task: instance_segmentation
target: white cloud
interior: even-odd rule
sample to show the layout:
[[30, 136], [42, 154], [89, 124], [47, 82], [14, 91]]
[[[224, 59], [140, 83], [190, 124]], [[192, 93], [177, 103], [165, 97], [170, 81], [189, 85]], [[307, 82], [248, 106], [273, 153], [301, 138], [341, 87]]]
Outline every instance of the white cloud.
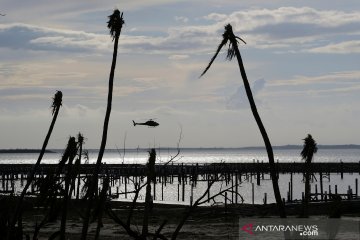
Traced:
[[168, 58], [171, 60], [183, 60], [189, 58], [189, 55], [179, 54], [173, 54], [175, 55], [170, 55]]
[[345, 54], [349, 54], [354, 53], [352, 54], [360, 53], [360, 41], [347, 41], [338, 43], [332, 44], [330, 44], [320, 47], [313, 48], [308, 50], [308, 52], [315, 53], [326, 53]]
[[[238, 25], [238, 29], [245, 31], [251, 31], [263, 26], [273, 26], [285, 23], [308, 24], [311, 26], [318, 26], [332, 28], [352, 24], [359, 24], [360, 20], [359, 12], [346, 12], [333, 10], [329, 11], [325, 10], [319, 10], [307, 7], [298, 8], [294, 7], [282, 7], [275, 9], [253, 9], [242, 11], [238, 11], [231, 14], [226, 18], [221, 18], [222, 23], [233, 22]], [[214, 15], [209, 14], [209, 17]]]
[[221, 21], [225, 21], [223, 20], [227, 19], [227, 15], [225, 14], [212, 13], [204, 17], [203, 18], [207, 20]]
[[[360, 27], [360, 12], [354, 12], [333, 11], [319, 10], [307, 7], [298, 8], [292, 7], [282, 7], [275, 9], [252, 9], [234, 12], [228, 15], [212, 13], [203, 18], [214, 21], [209, 23], [206, 22], [200, 25], [192, 25], [164, 28], [163, 36], [137, 35], [133, 27], [128, 31], [124, 27], [119, 48], [122, 52], [153, 53], [170, 53], [174, 55], [187, 54], [191, 52], [203, 53], [211, 49], [218, 44], [225, 24], [232, 23], [235, 32], [247, 40], [249, 47], [258, 48], [270, 48], [283, 49], [290, 48], [304, 50], [311, 49], [312, 52], [326, 52], [341, 53], [353, 50], [359, 51], [358, 42], [353, 40], [354, 36]], [[68, 51], [84, 51], [99, 52], [112, 50], [111, 38], [106, 34], [98, 34], [80, 31], [44, 27], [26, 24], [0, 24], [1, 47], [14, 48], [22, 48], [35, 50]], [[345, 36], [344, 43], [328, 44], [331, 39], [339, 35]], [[176, 16], [177, 21], [187, 22], [188, 18]]]
[[359, 82], [360, 76], [360, 71], [344, 71], [342, 72], [333, 72], [326, 74], [318, 76], [295, 76], [295, 77], [291, 79], [277, 80], [271, 81], [269, 85], [272, 87], [287, 86], [302, 85], [320, 83], [346, 84], [352, 83], [351, 84]]
[[222, 27], [228, 23], [233, 25], [235, 33], [245, 36], [251, 47], [260, 48], [282, 48], [286, 47], [307, 48], [307, 45], [299, 45], [299, 43], [313, 43], [319, 40], [326, 40], [339, 34], [344, 35], [350, 39], [356, 34], [360, 26], [360, 14], [358, 11], [350, 12], [331, 10], [319, 10], [307, 7], [298, 8], [294, 7], [283, 7], [275, 9], [252, 9], [234, 12], [228, 15], [212, 13], [204, 17], [209, 20], [214, 20], [216, 23], [210, 26], [215, 27], [217, 32], [222, 32]]
[[[296, 97], [300, 98], [299, 101], [304, 101], [304, 98], [313, 97], [322, 97], [329, 98], [328, 101], [338, 100], [339, 101], [346, 101], [346, 99], [350, 99], [356, 97], [360, 89], [360, 71], [345, 71], [343, 72], [333, 72], [317, 76], [296, 76], [290, 79], [277, 80], [269, 81], [265, 95], [268, 97], [279, 97], [292, 98], [291, 104], [296, 103], [295, 99]], [[327, 101], [326, 105], [332, 103]]]
[[15, 23], [13, 24], [0, 24], [0, 36], [2, 40], [0, 44], [0, 47], [15, 49], [42, 50], [53, 51], [81, 51], [88, 50], [86, 51], [103, 50], [111, 50], [111, 38], [105, 35], [90, 33], [79, 31], [68, 30], [44, 27], [20, 23]]
[[175, 16], [174, 19], [179, 22], [186, 23], [190, 20], [186, 17], [182, 16]]

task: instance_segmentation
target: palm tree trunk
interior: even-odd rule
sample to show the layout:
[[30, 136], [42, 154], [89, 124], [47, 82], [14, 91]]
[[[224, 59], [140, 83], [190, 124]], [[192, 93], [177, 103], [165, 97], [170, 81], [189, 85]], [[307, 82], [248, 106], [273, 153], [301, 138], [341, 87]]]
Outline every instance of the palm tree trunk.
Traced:
[[77, 149], [76, 145], [75, 138], [72, 137], [69, 139], [68, 150], [70, 152], [68, 165], [67, 166], [67, 171], [65, 175], [65, 188], [63, 202], [62, 216], [61, 220], [60, 231], [60, 240], [65, 240], [65, 236], [67, 217], [69, 199], [71, 199], [71, 185], [73, 172], [73, 161], [76, 156]]
[[60, 109], [59, 105], [55, 110], [53, 116], [52, 122], [51, 123], [47, 134], [43, 143], [43, 145], [37, 161], [33, 167], [32, 170], [28, 176], [28, 178], [25, 186], [21, 194], [17, 204], [16, 207], [10, 227], [11, 229], [15, 226], [17, 219], [21, 211], [23, 201], [27, 191], [30, 185], [34, 179], [36, 172], [39, 167], [44, 154], [49, 140], [55, 124]]
[[305, 163], [305, 193], [304, 200], [303, 217], [307, 218], [308, 216], [309, 218], [308, 206], [310, 199], [310, 186], [311, 168], [311, 161], [313, 157], [313, 155], [311, 152], [310, 154], [306, 160]]
[[148, 230], [149, 218], [151, 210], [152, 210], [153, 204], [151, 197], [151, 182], [154, 182], [155, 178], [155, 169], [156, 153], [155, 149], [151, 149], [149, 158], [147, 166], [147, 175], [145, 203], [144, 216], [143, 218], [142, 235], [143, 238], [146, 239], [148, 234]]
[[106, 145], [108, 128], [110, 116], [112, 103], [113, 83], [116, 64], [117, 56], [118, 43], [119, 37], [115, 37], [114, 42], [114, 46], [112, 62], [110, 74], [109, 79], [108, 93], [107, 108], [105, 117], [104, 121], [102, 139], [96, 164], [93, 177], [94, 179], [89, 189], [90, 193], [89, 197], [88, 206], [83, 224], [82, 235], [81, 239], [86, 240], [89, 223], [91, 207], [93, 203], [93, 196], [95, 191], [97, 191], [98, 181], [98, 174], [100, 173], [102, 160]]
[[308, 166], [306, 166], [305, 179], [305, 189], [304, 204], [303, 213], [303, 217], [308, 218], [309, 216], [308, 209], [308, 205], [310, 198], [310, 171], [309, 167], [310, 167], [308, 163], [304, 163]]
[[265, 145], [269, 161], [270, 169], [270, 173], [272, 181], [274, 193], [280, 217], [282, 218], [286, 218], [286, 214], [284, 205], [281, 196], [279, 188], [278, 183], [277, 173], [275, 165], [273, 152], [271, 144], [268, 136], [264, 126], [259, 115], [251, 90], [250, 86], [245, 70], [240, 53], [236, 43], [234, 45], [235, 52], [240, 70], [241, 75], [243, 79], [244, 85], [253, 115], [260, 131]]

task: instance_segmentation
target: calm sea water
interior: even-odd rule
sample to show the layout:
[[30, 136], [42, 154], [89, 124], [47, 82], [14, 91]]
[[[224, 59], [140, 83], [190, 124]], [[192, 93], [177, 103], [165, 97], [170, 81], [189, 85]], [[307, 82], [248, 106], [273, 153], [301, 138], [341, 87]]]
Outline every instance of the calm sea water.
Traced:
[[[252, 162], [257, 160], [267, 162], [267, 155], [265, 149], [181, 149], [180, 153], [176, 159], [175, 163], [199, 163], [228, 162]], [[167, 184], [166, 186], [158, 185], [154, 202], [185, 204], [189, 204], [191, 196], [195, 199], [201, 196], [207, 187], [206, 182], [201, 182], [193, 189], [188, 183], [185, 187], [185, 202], [177, 201], [179, 193], [177, 179], [174, 184]], [[338, 162], [341, 160], [344, 162], [360, 162], [360, 149], [319, 149], [314, 158], [314, 162]], [[115, 164], [118, 163], [146, 163], [148, 156], [147, 150], [141, 149], [135, 150], [125, 150], [125, 156], [123, 150], [107, 150], [104, 156], [103, 162]], [[324, 180], [324, 189], [328, 191], [329, 186], [333, 192], [336, 184], [340, 193], [345, 193], [350, 186], [355, 192], [355, 179], [359, 178], [359, 174], [346, 174], [342, 180], [338, 174], [330, 174], [332, 175]], [[254, 193], [254, 202], [259, 204], [263, 203], [265, 192], [267, 195], [267, 203], [275, 202], [272, 188], [272, 184], [268, 174], [261, 182], [261, 186], [257, 186], [255, 180]], [[35, 163], [38, 157], [38, 153], [26, 154], [13, 153], [11, 154], [0, 154], [0, 164], [8, 163], [12, 164], [29, 163]], [[298, 162], [302, 161], [300, 155], [301, 149], [291, 149], [284, 150], [274, 149], [275, 160], [282, 162]], [[253, 187], [251, 179], [243, 179], [238, 189], [246, 204], [252, 202], [252, 189]], [[293, 178], [294, 184], [294, 199], [301, 199], [301, 195], [304, 190], [303, 178], [302, 174], [294, 174]], [[157, 149], [157, 163], [166, 162], [178, 152], [173, 149]], [[290, 174], [281, 174], [279, 177], [279, 185], [282, 196], [286, 198], [288, 190], [288, 184], [290, 180]], [[58, 163], [62, 154], [62, 150], [55, 150], [55, 153], [45, 153], [42, 163]], [[215, 193], [222, 189], [226, 188], [223, 182], [216, 182], [210, 192]], [[96, 162], [98, 150], [90, 150], [88, 163], [92, 163]], [[118, 182], [112, 190], [113, 194], [118, 186], [120, 192], [125, 192], [125, 187], [123, 183]], [[127, 201], [131, 201], [133, 196], [129, 193], [126, 198], [124, 194], [117, 200]], [[318, 180], [320, 176], [316, 175], [317, 180], [311, 183], [312, 192], [315, 192], [315, 185], [319, 185]], [[143, 201], [145, 197], [145, 192], [141, 191], [138, 201]], [[16, 188], [18, 193], [21, 189], [20, 183], [16, 183]], [[223, 197], [219, 197], [215, 200], [220, 203], [224, 202]], [[127, 189], [131, 192], [132, 186], [128, 184]], [[162, 192], [160, 188], [164, 188]]]
[[[179, 163], [203, 163], [226, 162], [252, 162], [257, 160], [267, 162], [267, 155], [265, 149], [219, 149], [215, 148], [207, 149], [202, 148], [190, 149], [180, 149], [180, 153], [175, 160]], [[121, 148], [121, 150], [107, 150], [102, 161], [109, 164], [130, 163], [146, 163], [148, 156], [147, 150], [141, 149], [128, 149], [124, 152]], [[338, 162], [341, 160], [344, 162], [356, 162], [360, 161], [360, 149], [319, 149], [314, 158], [313, 162]], [[0, 153], [0, 164], [8, 163], [13, 164], [30, 163], [35, 163], [38, 157], [39, 153], [14, 153], [8, 154]], [[302, 161], [300, 155], [301, 149], [275, 149], [274, 152], [275, 160], [281, 162], [298, 162]], [[157, 149], [157, 162], [162, 163], [166, 162], [172, 157], [176, 155], [177, 150], [173, 149]], [[46, 153], [43, 158], [42, 163], [52, 163], [57, 164], [62, 154], [62, 150], [54, 150], [56, 153]], [[96, 150], [89, 150], [89, 163], [93, 163], [96, 162], [98, 151]]]

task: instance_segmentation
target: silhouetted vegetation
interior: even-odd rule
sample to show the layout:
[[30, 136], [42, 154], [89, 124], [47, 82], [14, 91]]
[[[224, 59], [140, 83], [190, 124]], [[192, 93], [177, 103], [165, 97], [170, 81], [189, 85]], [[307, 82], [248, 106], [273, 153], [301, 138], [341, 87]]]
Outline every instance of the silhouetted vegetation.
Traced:
[[265, 145], [268, 157], [271, 173], [270, 171], [273, 187], [274, 193], [280, 216], [280, 217], [285, 218], [286, 216], [284, 205], [281, 196], [278, 184], [278, 178], [274, 160], [274, 156], [270, 140], [268, 136], [259, 114], [255, 103], [247, 76], [245, 70], [238, 46], [238, 39], [245, 43], [245, 41], [238, 37], [234, 35], [231, 24], [225, 25], [225, 31], [223, 34], [223, 39], [209, 63], [201, 75], [202, 76], [209, 70], [212, 64], [216, 58], [221, 49], [229, 42], [229, 46], [227, 52], [227, 59], [231, 60], [235, 57], [237, 58], [238, 64], [243, 81], [245, 89], [250, 105], [253, 115], [263, 138]]
[[313, 156], [317, 151], [317, 146], [316, 142], [309, 133], [308, 135], [304, 140], [304, 144], [303, 149], [301, 152], [301, 156], [304, 161], [305, 159], [305, 169], [304, 173], [305, 177], [305, 191], [304, 204], [304, 208], [303, 217], [307, 217], [309, 216], [308, 211], [308, 206], [310, 199], [310, 179], [312, 175], [311, 168], [311, 164], [313, 157]]
[[[32, 171], [30, 173], [25, 186], [23, 189], [17, 204], [13, 218], [10, 225], [10, 230], [13, 228], [18, 220], [19, 215], [21, 215], [21, 211], [23, 200], [28, 189], [30, 185], [34, 179], [34, 176], [40, 164], [46, 149], [49, 140], [55, 124], [60, 108], [62, 105], [62, 93], [61, 91], [57, 91], [54, 96], [53, 98], [52, 107], [52, 112], [53, 118], [50, 127], [46, 136], [39, 156], [37, 161], [33, 167]], [[11, 238], [10, 234], [8, 237]]]
[[[130, 194], [133, 200], [126, 205], [126, 211], [118, 212], [111, 206], [111, 186], [114, 176], [102, 161], [106, 146], [112, 103], [113, 88], [119, 39], [124, 22], [123, 13], [116, 9], [108, 18], [107, 26], [114, 44], [112, 61], [109, 78], [107, 105], [104, 121], [101, 142], [96, 162], [90, 174], [82, 172], [82, 160], [88, 163], [87, 151], [83, 149], [85, 137], [79, 132], [76, 138], [70, 136], [59, 162], [45, 174], [39, 174], [39, 169], [62, 104], [62, 91], [56, 91], [52, 104], [52, 113], [53, 117], [38, 158], [28, 175], [20, 196], [15, 196], [14, 191], [4, 197], [0, 197], [0, 239], [15, 240], [30, 239], [30, 233], [33, 240], [39, 239], [47, 224], [60, 221], [55, 230], [49, 234], [48, 239], [69, 239], [69, 215], [75, 215], [81, 226], [81, 240], [90, 239], [89, 228], [91, 224], [96, 225], [95, 230], [90, 235], [95, 239], [101, 239], [101, 231], [104, 225], [104, 217], [112, 221], [131, 238], [136, 240], [159, 239], [177, 239], [189, 219], [201, 206], [206, 205], [211, 207], [217, 204], [216, 199], [220, 197], [224, 200], [225, 213], [221, 213], [227, 217], [228, 204], [238, 208], [238, 197], [243, 204], [244, 200], [238, 190], [243, 172], [238, 174], [238, 168], [234, 173], [230, 167], [235, 165], [213, 164], [211, 168], [203, 169], [205, 186], [202, 193], [197, 199], [193, 197], [193, 189], [198, 177], [198, 164], [190, 173], [183, 170], [183, 165], [178, 173], [173, 173], [171, 177], [178, 174], [178, 200], [180, 195], [179, 190], [181, 183], [183, 188], [183, 202], [185, 197], [185, 179], [191, 181], [191, 192], [190, 203], [183, 207], [181, 214], [177, 213], [175, 227], [164, 231], [169, 221], [168, 216], [161, 216], [161, 221], [154, 227], [152, 220], [156, 207], [153, 201], [156, 196], [155, 188], [159, 172], [156, 164], [157, 154], [155, 149], [150, 149], [148, 161], [143, 172], [137, 172], [133, 175], [139, 177], [139, 181], [130, 178], [129, 174], [122, 176], [126, 183], [132, 183], [134, 188], [128, 191], [125, 184], [125, 191], [116, 194], [117, 198], [122, 194]], [[229, 61], [236, 57], [250, 106], [264, 142], [269, 162], [271, 179], [278, 211], [281, 218], [286, 218], [285, 206], [281, 197], [278, 182], [278, 172], [275, 167], [273, 148], [257, 109], [247, 77], [238, 46], [239, 40], [245, 43], [244, 40], [234, 35], [232, 27], [229, 23], [225, 28], [223, 38], [214, 55], [201, 75], [202, 76], [208, 71], [223, 47], [229, 44], [226, 57]], [[305, 196], [303, 206], [303, 217], [309, 217], [310, 187], [310, 178], [314, 167], [311, 163], [314, 155], [318, 149], [315, 141], [310, 134], [304, 140], [301, 156], [305, 162], [304, 166], [305, 186]], [[24, 232], [23, 219], [24, 214], [28, 209], [35, 210], [41, 213], [41, 220], [36, 222], [33, 231]], [[175, 155], [171, 156], [162, 166], [164, 171], [179, 157], [182, 132], [181, 127]], [[340, 217], [341, 197], [334, 194], [333, 199], [331, 217]], [[150, 120], [144, 123], [133, 123], [134, 125], [159, 126], [156, 122]], [[255, 173], [260, 186], [259, 161]], [[266, 208], [264, 212], [255, 208], [253, 204], [249, 211], [256, 210], [262, 214], [270, 210]], [[25, 198], [28, 194], [32, 197], [28, 199], [32, 206], [28, 208]], [[145, 191], [145, 198], [139, 201], [140, 191]], [[221, 185], [213, 192], [213, 187], [218, 181]], [[249, 166], [246, 173], [250, 173], [250, 179], [253, 175]], [[286, 150], [295, 146], [286, 146]], [[125, 139], [124, 141], [124, 157], [125, 155]], [[300, 171], [303, 163], [299, 163]], [[349, 192], [349, 199], [353, 196]], [[31, 186], [31, 192], [27, 192]], [[251, 216], [257, 214], [252, 212]]]
[[123, 14], [117, 8], [112, 15], [108, 16], [109, 19], [107, 27], [109, 28], [111, 37], [112, 37], [114, 42], [114, 46], [112, 62], [109, 79], [109, 81], [107, 107], [104, 122], [102, 138], [96, 165], [93, 176], [94, 179], [91, 182], [89, 189], [88, 209], [86, 213], [83, 225], [82, 240], [85, 240], [87, 235], [90, 215], [93, 202], [93, 196], [96, 190], [97, 192], [98, 180], [98, 175], [100, 171], [101, 165], [102, 160], [106, 145], [108, 128], [110, 117], [112, 102], [113, 86], [115, 70], [117, 57], [118, 43], [123, 24], [124, 24]]

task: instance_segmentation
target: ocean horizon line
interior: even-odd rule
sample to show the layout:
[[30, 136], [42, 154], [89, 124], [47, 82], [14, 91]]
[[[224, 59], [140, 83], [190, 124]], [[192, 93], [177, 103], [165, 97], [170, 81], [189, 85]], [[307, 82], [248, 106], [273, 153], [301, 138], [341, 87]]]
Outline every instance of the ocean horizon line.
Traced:
[[[153, 148], [160, 150], [179, 150], [177, 149], [184, 150], [266, 150], [265, 146], [248, 146], [246, 147], [177, 147], [147, 147], [129, 148], [125, 148], [125, 150], [134, 151], [146, 151]], [[36, 153], [41, 151], [41, 149], [31, 148], [3, 148], [5, 149], [0, 149], [0, 153]], [[317, 145], [319, 149], [360, 149], [360, 145], [356, 144], [339, 144], [335, 145]], [[283, 150], [302, 149], [304, 145], [280, 145], [276, 146], [272, 146], [274, 150]], [[45, 150], [48, 153], [61, 151], [65, 150], [58, 148], [50, 148]], [[124, 151], [124, 148], [109, 148], [105, 151]], [[94, 148], [89, 148], [88, 151], [97, 151], [100, 149]]]

